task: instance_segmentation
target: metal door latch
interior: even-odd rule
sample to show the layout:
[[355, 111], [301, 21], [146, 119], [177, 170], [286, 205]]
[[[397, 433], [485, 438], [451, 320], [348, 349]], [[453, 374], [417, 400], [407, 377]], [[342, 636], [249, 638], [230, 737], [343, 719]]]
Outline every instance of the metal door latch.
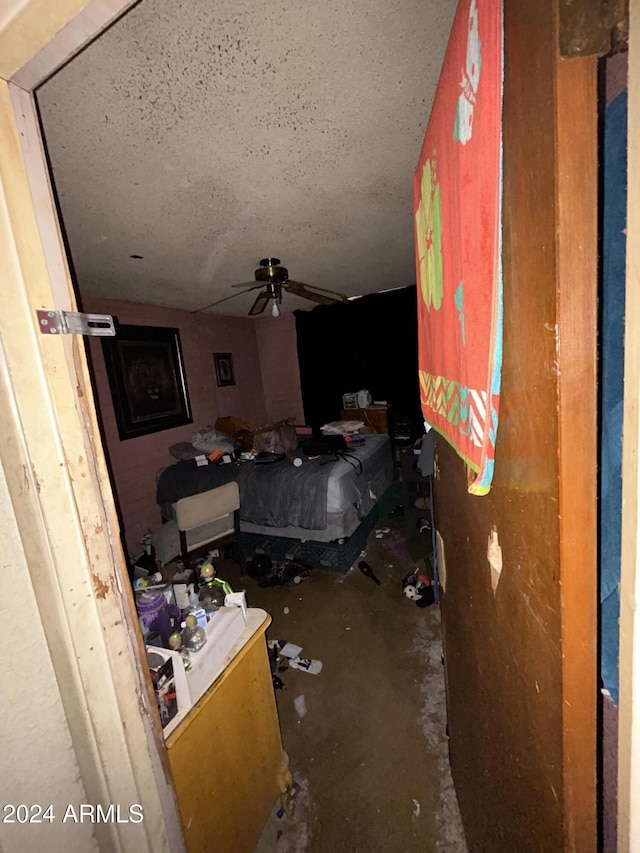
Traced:
[[115, 336], [116, 332], [112, 316], [101, 314], [88, 314], [77, 312], [63, 311], [37, 310], [37, 316], [41, 334], [78, 334], [92, 336]]

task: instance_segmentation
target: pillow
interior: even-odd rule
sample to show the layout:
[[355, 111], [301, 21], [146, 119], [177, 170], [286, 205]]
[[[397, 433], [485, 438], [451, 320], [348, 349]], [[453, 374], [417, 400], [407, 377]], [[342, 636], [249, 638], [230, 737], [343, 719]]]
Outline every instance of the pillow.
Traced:
[[184, 441], [183, 442], [179, 442], [169, 447], [168, 450], [171, 456], [180, 461], [192, 459], [201, 454], [190, 442]]

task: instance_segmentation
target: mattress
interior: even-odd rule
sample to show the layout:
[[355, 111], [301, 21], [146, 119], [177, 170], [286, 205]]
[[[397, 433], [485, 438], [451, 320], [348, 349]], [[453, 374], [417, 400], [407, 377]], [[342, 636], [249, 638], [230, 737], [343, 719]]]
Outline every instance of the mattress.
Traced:
[[215, 487], [230, 479], [237, 479], [241, 492], [240, 523], [242, 532], [325, 542], [349, 537], [381, 497], [394, 479], [394, 468], [389, 437], [385, 435], [367, 435], [364, 444], [347, 451], [338, 458], [328, 456], [306, 461], [301, 468], [295, 468], [288, 459], [273, 465], [259, 465], [249, 462], [234, 466], [208, 466], [198, 469], [193, 461], [177, 463], [164, 471], [158, 482], [158, 499], [164, 519], [173, 519], [172, 502], [182, 497]]
[[326, 526], [322, 529], [309, 529], [293, 525], [280, 527], [254, 524], [241, 519], [241, 528], [243, 532], [313, 541], [327, 542], [347, 538], [352, 535], [362, 520], [372, 509], [394, 480], [394, 466], [389, 437], [385, 435], [367, 435], [365, 444], [351, 450], [342, 458], [332, 463], [327, 481], [326, 502]]

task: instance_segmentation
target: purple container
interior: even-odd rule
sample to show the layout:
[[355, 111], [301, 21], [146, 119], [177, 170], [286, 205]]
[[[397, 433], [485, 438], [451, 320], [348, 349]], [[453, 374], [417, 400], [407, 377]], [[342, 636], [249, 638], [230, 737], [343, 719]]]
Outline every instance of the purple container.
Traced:
[[181, 614], [176, 605], [168, 603], [163, 593], [155, 590], [147, 590], [136, 595], [136, 607], [140, 620], [143, 633], [150, 631], [156, 631], [160, 636], [164, 648], [169, 648], [168, 642], [169, 636], [175, 631], [180, 630]]

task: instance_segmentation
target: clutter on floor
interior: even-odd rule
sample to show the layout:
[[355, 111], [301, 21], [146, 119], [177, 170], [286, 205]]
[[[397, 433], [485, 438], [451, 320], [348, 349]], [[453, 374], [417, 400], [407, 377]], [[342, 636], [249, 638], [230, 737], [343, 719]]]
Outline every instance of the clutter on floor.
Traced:
[[302, 579], [308, 577], [313, 571], [313, 567], [302, 560], [292, 556], [288, 559], [280, 561], [275, 561], [267, 554], [256, 554], [246, 561], [246, 570], [248, 575], [258, 582], [261, 587], [290, 585], [300, 583]]
[[277, 673], [284, 673], [290, 668], [307, 672], [316, 675], [322, 671], [323, 665], [321, 660], [300, 657], [303, 647], [284, 640], [274, 640], [268, 642], [270, 660], [275, 690], [284, 688], [284, 683]]
[[422, 572], [418, 571], [414, 571], [403, 578], [402, 587], [404, 596], [410, 600], [415, 601], [418, 607], [424, 608], [433, 604], [436, 600], [436, 595], [434, 587], [430, 579]]
[[[289, 814], [276, 802], [255, 853], [282, 853], [295, 850], [313, 853], [335, 850], [448, 850], [459, 853], [466, 850], [447, 761], [444, 689], [438, 606], [419, 608], [404, 593], [404, 580], [415, 573], [418, 589], [431, 588], [430, 566], [423, 560], [414, 560], [407, 547], [403, 519], [389, 520], [382, 522], [390, 531], [377, 538], [375, 528], [345, 574], [315, 571], [300, 585], [261, 587], [250, 577], [247, 591], [252, 602], [269, 610], [274, 620], [268, 632], [274, 674], [281, 684], [275, 693], [285, 748], [288, 752], [297, 792]], [[297, 668], [296, 659], [323, 662], [320, 673]], [[364, 561], [380, 583], [375, 583], [358, 565]]]
[[380, 585], [381, 581], [376, 577], [373, 571], [368, 563], [364, 561], [360, 561], [358, 564], [360, 571], [367, 577], [368, 577], [376, 583], [376, 585]]

